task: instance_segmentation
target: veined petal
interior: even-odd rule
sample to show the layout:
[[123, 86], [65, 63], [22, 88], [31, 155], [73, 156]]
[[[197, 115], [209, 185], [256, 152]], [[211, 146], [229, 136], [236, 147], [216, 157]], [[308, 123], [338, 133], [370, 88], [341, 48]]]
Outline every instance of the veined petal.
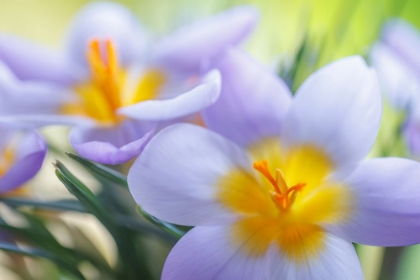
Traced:
[[22, 80], [40, 80], [65, 85], [69, 85], [75, 82], [79, 77], [78, 68], [69, 61], [64, 55], [46, 47], [37, 44], [22, 38], [9, 34], [0, 34], [0, 60], [4, 62], [9, 67], [16, 77]]
[[126, 162], [140, 154], [148, 142], [154, 134], [154, 125], [145, 123], [141, 123], [134, 121], [125, 121], [122, 123], [113, 127], [83, 126], [73, 128], [69, 137], [72, 145], [77, 152], [84, 157], [97, 162], [105, 164], [120, 164]]
[[241, 146], [246, 146], [264, 138], [280, 135], [280, 131], [283, 118], [291, 102], [291, 94], [284, 82], [268, 69], [241, 51], [233, 49], [229, 49], [226, 54], [215, 66], [220, 70], [223, 82], [221, 95], [217, 101], [202, 113], [203, 119], [207, 127], [230, 139]]
[[155, 58], [158, 62], [181, 71], [190, 71], [197, 72], [204, 63], [208, 64], [210, 59], [223, 53], [228, 47], [237, 45], [245, 39], [251, 32], [255, 26], [259, 17], [258, 12], [254, 7], [248, 6], [243, 6], [234, 8], [189, 26], [182, 28], [158, 43], [155, 49]]
[[[47, 146], [41, 137], [36, 133], [32, 131], [27, 131], [19, 138], [17, 143], [13, 147], [11, 151], [13, 159], [12, 165], [2, 172], [0, 176], [0, 193], [7, 192], [19, 187], [34, 176], [38, 172], [41, 167], [47, 151]], [[12, 130], [13, 134], [18, 134], [20, 130], [9, 125], [5, 124], [1, 124], [0, 130], [2, 130], [2, 136], [5, 129], [6, 130]], [[2, 152], [4, 147], [0, 147], [0, 152]]]
[[343, 224], [332, 225], [328, 228], [334, 233], [350, 242], [353, 242], [377, 246], [405, 246], [420, 242], [420, 196], [417, 195], [420, 189], [420, 164], [410, 160], [398, 158], [383, 158], [377, 159], [367, 160], [359, 164], [356, 170], [346, 180], [345, 184], [352, 188], [355, 197], [354, 199], [355, 203], [352, 218]]
[[327, 235], [324, 242], [324, 247], [317, 257], [309, 258], [304, 262], [300, 263], [296, 263], [288, 259], [274, 243], [266, 255], [266, 265], [267, 279], [282, 279], [295, 280], [318, 279], [346, 279], [351, 280], [364, 279], [360, 264], [356, 253], [352, 244], [332, 235]]
[[366, 156], [374, 142], [380, 125], [382, 107], [381, 98], [378, 82], [374, 71], [367, 66], [361, 57], [355, 56], [341, 59], [322, 68], [309, 77], [298, 90], [295, 98], [285, 118], [282, 133], [282, 141], [287, 146], [306, 144], [314, 145], [326, 152], [335, 164], [341, 164], [358, 161]]
[[189, 231], [175, 246], [172, 250], [167, 259], [162, 274], [162, 280], [175, 280], [179, 279], [192, 280], [198, 279], [231, 280], [261, 280], [265, 279], [263, 258], [257, 258], [249, 256], [244, 252], [242, 247], [232, 242], [230, 234], [231, 228], [222, 226], [210, 226], [204, 227], [200, 226]]
[[376, 43], [372, 49], [370, 55], [370, 59], [376, 70], [384, 92], [386, 93], [386, 96], [391, 104], [398, 109], [406, 109], [412, 100], [413, 96], [420, 95], [420, 72], [412, 68], [410, 64], [403, 59], [399, 54], [383, 43]]
[[122, 64], [126, 65], [139, 57], [145, 47], [146, 37], [143, 29], [133, 13], [121, 4], [101, 1], [88, 4], [75, 16], [68, 32], [67, 39], [67, 48], [70, 58], [75, 61], [80, 65], [87, 67], [86, 56], [86, 48], [90, 40], [95, 39], [111, 39], [115, 45], [117, 50], [119, 59]]
[[118, 110], [119, 114], [138, 120], [149, 120], [151, 121], [168, 120], [193, 114], [198, 112], [212, 104], [217, 100], [220, 94], [221, 82], [220, 74], [218, 70], [212, 70], [203, 78], [203, 82], [189, 91], [181, 94], [178, 96], [171, 99], [161, 100], [150, 100], [138, 103], [134, 105], [124, 107]]
[[153, 138], [133, 165], [128, 174], [128, 183], [132, 194], [137, 203], [146, 211], [160, 219], [173, 223], [185, 225], [214, 224], [224, 223], [231, 218], [232, 214], [217, 201], [217, 185], [222, 177], [231, 170], [240, 169], [249, 171], [252, 165], [246, 153], [232, 142], [215, 133], [198, 126], [187, 124], [177, 124], [164, 129]]

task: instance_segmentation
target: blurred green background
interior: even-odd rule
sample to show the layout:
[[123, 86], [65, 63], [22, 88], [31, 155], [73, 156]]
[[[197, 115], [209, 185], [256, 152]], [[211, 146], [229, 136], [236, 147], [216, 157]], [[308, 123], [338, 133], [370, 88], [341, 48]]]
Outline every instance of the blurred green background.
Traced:
[[[182, 25], [238, 4], [253, 4], [261, 10], [261, 21], [255, 33], [248, 42], [246, 47], [254, 56], [278, 69], [294, 71], [295, 80], [291, 83], [294, 90], [314, 70], [331, 61], [344, 56], [355, 54], [366, 55], [372, 42], [378, 38], [383, 22], [392, 17], [402, 17], [420, 28], [420, 0], [373, 0], [369, 1], [353, 0], [246, 0], [208, 1], [176, 0], [125, 0], [120, 2], [131, 8], [148, 28], [162, 35]], [[89, 0], [68, 0], [64, 1], [42, 0], [0, 0], [0, 32], [7, 32], [21, 35], [37, 42], [57, 48], [61, 47], [67, 25], [75, 13]], [[420, 246], [405, 248], [377, 248], [358, 245], [357, 249], [365, 272], [366, 279], [420, 279]], [[384, 123], [379, 141], [386, 138], [398, 121], [398, 116], [387, 110], [385, 114]], [[300, 55], [303, 63], [293, 65], [295, 58]], [[379, 154], [377, 147], [373, 154]]]

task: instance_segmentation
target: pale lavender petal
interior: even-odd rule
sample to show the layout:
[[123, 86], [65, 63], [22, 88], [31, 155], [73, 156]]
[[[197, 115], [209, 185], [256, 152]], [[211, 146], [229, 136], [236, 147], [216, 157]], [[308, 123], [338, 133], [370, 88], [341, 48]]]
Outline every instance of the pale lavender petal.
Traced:
[[408, 146], [409, 150], [413, 155], [418, 156], [420, 155], [420, 123], [418, 119], [414, 119], [410, 118], [404, 125], [402, 133], [405, 140]]
[[69, 85], [80, 79], [80, 73], [78, 68], [61, 53], [16, 36], [8, 34], [0, 34], [0, 60], [2, 61], [9, 67], [16, 77], [22, 80], [40, 80], [65, 85]]
[[387, 22], [385, 26], [382, 31], [381, 38], [382, 42], [383, 42], [394, 51], [394, 53], [400, 57], [406, 63], [410, 65], [417, 73], [417, 75], [420, 75], [420, 55], [418, 50], [420, 49], [420, 33], [415, 27], [411, 25], [407, 22], [399, 19], [395, 19]]
[[392, 106], [398, 109], [407, 109], [413, 97], [417, 95], [420, 96], [420, 73], [416, 72], [416, 70], [389, 47], [382, 43], [376, 43], [372, 49], [370, 55], [370, 60], [377, 71], [379, 80], [380, 80], [382, 89]]
[[0, 62], [0, 115], [34, 114], [58, 114], [61, 106], [72, 100], [72, 93], [65, 88], [56, 84], [40, 81], [22, 81], [16, 78], [7, 66]]
[[354, 208], [348, 221], [328, 226], [329, 230], [348, 241], [375, 246], [403, 246], [420, 243], [420, 195], [420, 164], [411, 160], [398, 158], [383, 158], [368, 160], [361, 162], [352, 175], [345, 180], [345, 184], [354, 192]]
[[375, 140], [380, 124], [382, 108], [381, 96], [377, 79], [374, 71], [367, 66], [361, 57], [353, 56], [336, 61], [322, 68], [310, 76], [298, 90], [284, 121], [282, 133], [282, 140], [285, 146], [290, 146], [304, 144], [314, 145], [327, 153], [335, 164], [339, 165], [357, 161], [365, 157], [370, 150]]
[[[231, 232], [231, 228], [222, 226], [212, 226], [204, 227], [200, 226], [189, 231], [175, 246], [172, 250], [167, 259], [162, 274], [162, 280], [176, 280], [180, 279], [189, 280], [203, 279], [224, 280], [265, 280], [264, 257], [259, 258], [254, 256], [250, 256], [246, 254], [243, 244], [235, 244]], [[275, 278], [266, 278], [270, 280]]]
[[[41, 167], [47, 151], [47, 146], [41, 137], [36, 132], [28, 131], [21, 136], [16, 144], [14, 151], [15, 159], [12, 165], [0, 177], [0, 193], [7, 192], [19, 187], [34, 176], [35, 176]], [[19, 129], [14, 129], [9, 126], [5, 126], [2, 123], [0, 130], [8, 130], [13, 129], [17, 135], [19, 133]], [[9, 138], [12, 140], [16, 138]]]
[[145, 32], [135, 16], [131, 11], [121, 4], [111, 2], [99, 1], [88, 4], [76, 15], [71, 24], [67, 36], [67, 50], [70, 58], [79, 64], [86, 66], [86, 49], [91, 39], [111, 39], [115, 45], [120, 60], [123, 65], [127, 65], [140, 56], [146, 45], [146, 37]]
[[309, 257], [300, 263], [289, 259], [275, 244], [272, 244], [266, 256], [267, 279], [281, 279], [296, 280], [319, 279], [362, 280], [364, 278], [358, 258], [353, 245], [350, 243], [332, 235], [326, 235], [323, 247], [317, 257]]
[[251, 172], [252, 163], [245, 152], [233, 143], [219, 135], [204, 128], [189, 124], [177, 124], [165, 128], [153, 138], [133, 165], [128, 174], [128, 183], [132, 194], [137, 203], [147, 212], [163, 220], [177, 224], [187, 225], [212, 224], [221, 224], [231, 220], [231, 213], [217, 202], [216, 196], [220, 179], [228, 172], [233, 169], [237, 169]]
[[170, 99], [160, 100], [150, 100], [138, 103], [134, 105], [124, 107], [118, 110], [118, 113], [133, 119], [141, 120], [160, 121], [173, 119], [193, 114], [200, 111], [214, 103], [220, 95], [221, 82], [220, 73], [216, 70], [212, 70], [203, 78], [203, 82], [189, 91]]
[[94, 120], [86, 117], [80, 116], [63, 115], [47, 114], [48, 115], [42, 114], [18, 114], [16, 115], [10, 115], [0, 116], [0, 122], [16, 123], [23, 127], [30, 128], [37, 128], [50, 125], [64, 125], [68, 126], [83, 125], [91, 125], [96, 124]]
[[127, 120], [116, 126], [107, 127], [93, 126], [82, 126], [73, 128], [69, 136], [71, 144], [78, 153], [84, 157], [93, 161], [105, 164], [120, 164], [126, 162], [139, 155], [143, 150], [145, 146], [154, 134], [155, 125], [150, 123], [142, 123]]
[[238, 50], [231, 49], [226, 52], [226, 55], [214, 66], [220, 70], [222, 78], [222, 91], [219, 99], [202, 113], [203, 119], [207, 127], [230, 139], [241, 146], [246, 146], [266, 137], [279, 136], [283, 119], [291, 102], [291, 94], [285, 83], [267, 68], [246, 54]]
[[163, 39], [155, 48], [155, 59], [159, 62], [172, 68], [182, 71], [191, 71], [195, 72], [199, 71], [203, 64], [210, 64], [211, 59], [223, 53], [229, 47], [234, 46], [242, 42], [251, 32], [254, 28], [258, 20], [259, 16], [258, 10], [250, 6], [241, 6], [221, 13], [197, 23], [182, 28], [171, 35]]

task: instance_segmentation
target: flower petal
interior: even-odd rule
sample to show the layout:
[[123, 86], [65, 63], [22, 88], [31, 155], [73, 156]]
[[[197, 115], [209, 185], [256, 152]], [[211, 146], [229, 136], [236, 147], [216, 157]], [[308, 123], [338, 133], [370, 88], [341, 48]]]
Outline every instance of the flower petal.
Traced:
[[53, 50], [16, 36], [8, 34], [0, 34], [0, 60], [2, 61], [9, 67], [16, 77], [22, 80], [40, 80], [65, 85], [70, 85], [80, 78], [77, 67], [70, 62], [64, 55]]
[[90, 40], [95, 39], [111, 39], [115, 45], [122, 65], [127, 65], [134, 60], [138, 58], [145, 46], [146, 39], [144, 30], [143, 29], [133, 13], [121, 4], [109, 2], [95, 2], [86, 5], [74, 18], [69, 30], [67, 37], [67, 48], [70, 58], [78, 63], [79, 65], [86, 66], [86, 49]]
[[118, 126], [112, 127], [84, 126], [73, 128], [69, 137], [72, 145], [77, 152], [84, 157], [97, 162], [105, 164], [120, 164], [126, 162], [140, 154], [148, 142], [154, 134], [154, 125], [150, 124], [140, 123], [132, 121], [125, 121]]
[[264, 258], [256, 258], [247, 256], [241, 247], [235, 246], [231, 239], [229, 227], [217, 226], [200, 227], [200, 226], [189, 231], [175, 246], [172, 250], [167, 259], [162, 274], [162, 280], [168, 280], [183, 279], [187, 280], [206, 279], [222, 280], [227, 279], [260, 280], [264, 279], [264, 266], [263, 262]]
[[21, 81], [17, 79], [6, 65], [0, 62], [0, 115], [33, 114], [48, 114], [59, 113], [59, 108], [67, 102], [71, 101], [72, 97], [70, 92], [64, 88], [55, 84], [39, 81]]
[[206, 126], [242, 146], [246, 146], [255, 142], [263, 138], [280, 135], [280, 131], [283, 118], [291, 102], [291, 94], [284, 82], [268, 69], [244, 53], [231, 48], [215, 66], [220, 70], [223, 82], [221, 95], [217, 101], [211, 106], [206, 109], [202, 114]]
[[406, 109], [412, 100], [413, 96], [420, 95], [420, 79], [415, 69], [394, 51], [386, 45], [378, 42], [372, 49], [370, 55], [370, 59], [377, 71], [383, 90], [386, 94], [386, 96], [392, 105], [398, 109]]
[[335, 164], [342, 164], [357, 161], [365, 157], [373, 144], [379, 128], [382, 108], [380, 91], [377, 79], [373, 70], [366, 66], [365, 62], [357, 56], [341, 59], [322, 68], [309, 77], [298, 90], [296, 96], [284, 121], [282, 136], [283, 143], [287, 145], [312, 144], [328, 153]]
[[171, 99], [161, 100], [150, 100], [138, 103], [134, 105], [124, 107], [118, 110], [119, 113], [128, 117], [139, 120], [149, 120], [153, 121], [164, 120], [168, 120], [189, 115], [198, 112], [212, 104], [216, 101], [220, 94], [221, 82], [220, 74], [217, 70], [213, 70], [205, 76], [203, 83], [197, 86], [191, 90]]
[[273, 244], [266, 255], [267, 279], [282, 279], [295, 280], [318, 279], [346, 279], [351, 280], [364, 279], [360, 264], [356, 253], [352, 244], [332, 235], [327, 235], [325, 241], [323, 250], [320, 252], [318, 257], [311, 258], [301, 263], [297, 263], [288, 259], [280, 250], [277, 246]]
[[[44, 141], [36, 132], [28, 131], [20, 138], [13, 153], [16, 158], [14, 162], [0, 178], [0, 193], [7, 192], [19, 187], [34, 176], [38, 172], [41, 167], [47, 151], [47, 147]], [[10, 127], [6, 127], [2, 123], [0, 130], [10, 130]], [[19, 129], [14, 129], [15, 133], [19, 133]]]
[[252, 165], [246, 153], [233, 143], [217, 134], [198, 126], [187, 124], [177, 124], [165, 128], [153, 138], [133, 165], [128, 175], [128, 183], [132, 194], [137, 203], [146, 211], [160, 219], [173, 223], [182, 225], [217, 224], [230, 220], [231, 214], [216, 201], [217, 184], [223, 175], [235, 168], [249, 170]]
[[354, 192], [354, 199], [355, 203], [352, 218], [348, 221], [344, 223], [330, 226], [330, 230], [334, 233], [351, 242], [359, 243], [377, 246], [405, 246], [420, 242], [420, 198], [417, 194], [420, 189], [420, 164], [410, 160], [398, 158], [382, 158], [378, 159], [367, 160], [361, 163], [350, 177], [345, 180], [347, 185], [351, 187]]
[[259, 13], [254, 7], [248, 6], [243, 6], [234, 8], [189, 26], [184, 27], [162, 40], [155, 48], [155, 58], [158, 62], [180, 71], [189, 71], [198, 72], [203, 63], [208, 63], [210, 59], [223, 53], [228, 47], [237, 45], [245, 39], [253, 29], [257, 22], [259, 17]]
[[405, 21], [397, 19], [395, 19], [387, 22], [382, 32], [381, 36], [381, 40], [396, 53], [409, 64], [410, 64], [417, 73], [420, 74], [420, 55], [418, 51], [420, 47], [420, 32], [416, 28]]

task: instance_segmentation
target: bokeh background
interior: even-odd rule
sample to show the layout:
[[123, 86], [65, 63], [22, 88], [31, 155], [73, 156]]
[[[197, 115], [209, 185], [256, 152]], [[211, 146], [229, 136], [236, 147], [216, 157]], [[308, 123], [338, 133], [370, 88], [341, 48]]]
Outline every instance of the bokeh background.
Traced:
[[[313, 71], [329, 62], [341, 57], [356, 54], [367, 56], [370, 45], [379, 37], [382, 24], [389, 18], [398, 17], [403, 18], [420, 28], [420, 1], [416, 0], [279, 0], [216, 0], [208, 1], [186, 0], [124, 0], [119, 2], [131, 8], [143, 23], [158, 36], [163, 35], [180, 26], [207, 16], [235, 5], [244, 4], [253, 4], [261, 10], [261, 21], [255, 33], [246, 44], [246, 48], [250, 53], [271, 66], [286, 77], [291, 72], [295, 78], [289, 83], [294, 90]], [[64, 1], [44, 0], [0, 0], [0, 31], [20, 35], [32, 40], [58, 49], [62, 47], [67, 26], [73, 16], [82, 6], [91, 1], [81, 0], [68, 0]], [[386, 279], [420, 279], [420, 246], [415, 246], [404, 248], [380, 248], [363, 246], [357, 248], [367, 280]], [[65, 219], [79, 226], [107, 259], [111, 263], [115, 257], [115, 250], [106, 231], [89, 215], [81, 216], [73, 217], [69, 215]], [[33, 182], [31, 191], [33, 195], [45, 199], [66, 198], [67, 192], [60, 184], [53, 174], [53, 169], [49, 162], [62, 155], [51, 152], [45, 163], [44, 169]], [[379, 139], [371, 154], [373, 156], [381, 155], [381, 150], [401, 117], [395, 112], [386, 108]], [[61, 128], [47, 128], [43, 134], [61, 150], [69, 150], [66, 137], [66, 130]], [[0, 275], [0, 279], [20, 279], [7, 269], [7, 257], [2, 254], [0, 261], [3, 265]], [[85, 182], [95, 189], [95, 181], [85, 172], [75, 166], [77, 174], [85, 177]], [[402, 148], [389, 153], [402, 156]], [[162, 264], [164, 256], [157, 254], [157, 262]], [[56, 235], [66, 235], [58, 227]], [[300, 64], [294, 63], [298, 57]]]

